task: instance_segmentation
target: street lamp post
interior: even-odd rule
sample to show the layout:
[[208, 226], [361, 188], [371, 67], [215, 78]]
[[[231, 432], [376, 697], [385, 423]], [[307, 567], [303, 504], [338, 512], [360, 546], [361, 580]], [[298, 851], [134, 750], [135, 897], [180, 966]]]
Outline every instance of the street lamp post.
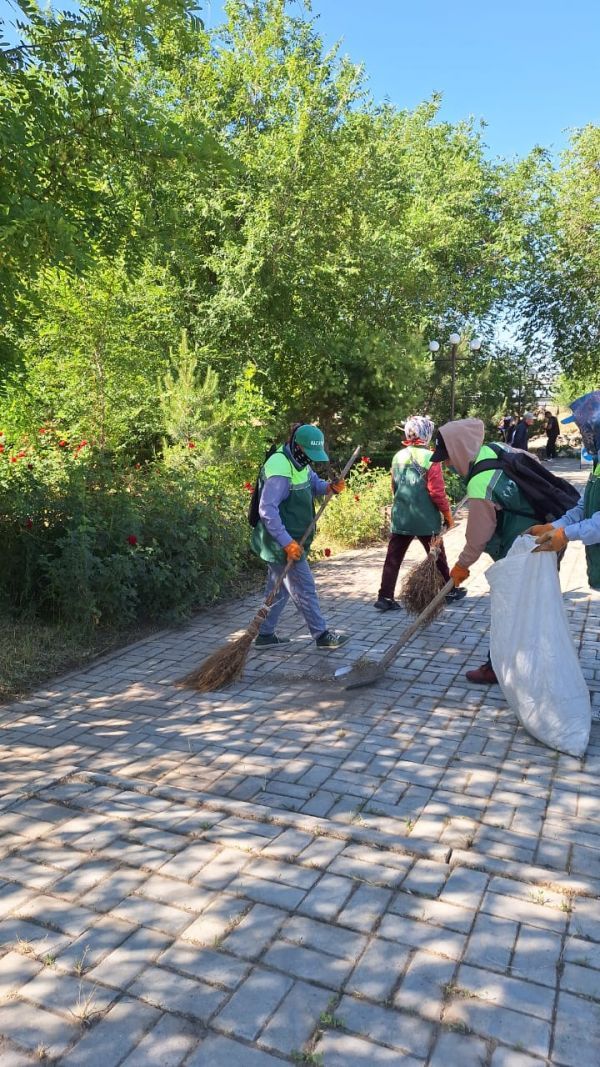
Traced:
[[[458, 346], [461, 340], [460, 334], [456, 332], [452, 332], [448, 339], [451, 347], [450, 351], [451, 373], [450, 412], [450, 420], [453, 421], [455, 417], [456, 370], [457, 354]], [[482, 343], [481, 338], [477, 337], [471, 340], [469, 347], [472, 354], [480, 350]], [[440, 343], [436, 340], [432, 340], [429, 344], [429, 351], [434, 355], [440, 350]]]

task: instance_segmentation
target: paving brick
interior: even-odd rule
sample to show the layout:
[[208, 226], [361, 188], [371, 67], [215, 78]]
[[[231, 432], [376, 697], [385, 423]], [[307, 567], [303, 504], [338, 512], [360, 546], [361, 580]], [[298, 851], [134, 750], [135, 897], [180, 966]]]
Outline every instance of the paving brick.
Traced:
[[458, 986], [471, 992], [479, 998], [510, 1009], [527, 1013], [543, 1019], [551, 1020], [554, 1002], [554, 990], [534, 983], [511, 977], [504, 976], [467, 965], [460, 967], [456, 981]]
[[319, 1021], [320, 1016], [327, 1006], [330, 994], [326, 990], [318, 989], [303, 982], [296, 982], [289, 992], [259, 1037], [259, 1043], [288, 1055], [295, 1050], [300, 1050], [312, 1035]]
[[489, 876], [478, 871], [461, 868], [453, 868], [440, 894], [439, 900], [467, 908], [478, 908], [489, 881]]
[[448, 877], [448, 867], [444, 864], [440, 864], [430, 860], [420, 859], [417, 860], [403, 883], [403, 889], [427, 896], [437, 897], [444, 886]]
[[176, 942], [161, 954], [158, 960], [161, 966], [167, 967], [188, 976], [202, 979], [209, 983], [229, 989], [234, 989], [248, 973], [248, 964], [232, 958], [220, 952], [206, 948], [199, 949], [181, 942]]
[[204, 1023], [217, 1011], [227, 997], [227, 993], [201, 982], [180, 975], [175, 980], [172, 973], [160, 967], [151, 966], [141, 973], [129, 988], [130, 994], [138, 997], [165, 1011], [180, 1013], [194, 1018]]
[[348, 899], [354, 887], [351, 879], [325, 874], [311, 891], [305, 897], [298, 910], [307, 915], [325, 920], [333, 919], [337, 915]]
[[123, 1063], [123, 1067], [179, 1067], [190, 1051], [198, 1042], [198, 1025], [174, 1015], [164, 1015], [127, 1057]]
[[352, 969], [352, 962], [279, 940], [278, 940], [269, 949], [263, 959], [264, 963], [299, 978], [307, 979], [326, 986], [331, 989], [339, 989]]
[[87, 973], [90, 979], [100, 981], [117, 988], [124, 988], [150, 963], [154, 961], [159, 954], [170, 942], [171, 938], [157, 932], [141, 929], [131, 934], [131, 936]]
[[16, 992], [33, 978], [39, 972], [43, 965], [41, 962], [15, 951], [8, 951], [0, 960], [0, 998], [7, 997]]
[[514, 976], [527, 979], [550, 986], [555, 986], [562, 947], [562, 940], [559, 935], [538, 928], [522, 926], [519, 933], [510, 971]]
[[78, 900], [82, 906], [104, 913], [110, 911], [114, 908], [131, 893], [139, 889], [149, 876], [146, 872], [126, 868], [115, 871], [88, 891]]
[[94, 967], [106, 955], [125, 941], [133, 933], [130, 923], [120, 921], [113, 916], [103, 916], [96, 923], [68, 945], [61, 951], [56, 953], [58, 967], [83, 973]]
[[227, 886], [229, 892], [239, 894], [255, 902], [291, 910], [295, 909], [306, 895], [306, 890], [287, 885], [280, 882], [264, 879], [256, 875], [250, 876], [245, 871]]
[[18, 909], [18, 917], [35, 921], [39, 921], [72, 937], [76, 937], [95, 922], [97, 917], [92, 911], [74, 904], [69, 900], [40, 895], [27, 902]]
[[436, 1042], [428, 1067], [484, 1067], [487, 1063], [488, 1051], [485, 1042], [475, 1037], [448, 1032], [442, 1032]]
[[596, 970], [600, 970], [600, 946], [596, 943], [573, 937], [569, 937], [565, 942], [564, 955], [564, 961], [592, 968]]
[[426, 922], [430, 922], [461, 933], [468, 933], [474, 921], [475, 912], [444, 901], [419, 897], [407, 892], [400, 892], [395, 895], [389, 909], [391, 913], [403, 915]]
[[372, 931], [378, 923], [388, 907], [393, 893], [389, 890], [368, 885], [359, 885], [337, 918], [337, 923], [368, 933]]
[[318, 837], [299, 854], [298, 859], [301, 863], [321, 868], [326, 868], [345, 847], [345, 843], [339, 840], [323, 837]]
[[27, 920], [11, 917], [0, 922], [0, 944], [6, 947], [11, 946], [20, 953], [38, 956], [40, 958], [46, 956], [56, 957], [70, 942], [68, 935], [53, 931]]
[[188, 882], [164, 877], [160, 874], [152, 874], [137, 890], [138, 895], [170, 905], [174, 905], [185, 910], [196, 913], [202, 912], [217, 896], [213, 890], [206, 890], [192, 886]]
[[212, 1035], [203, 1040], [197, 1051], [193, 1053], [186, 1063], [186, 1067], [281, 1067], [281, 1059], [263, 1051], [244, 1045], [225, 1037]]
[[195, 842], [180, 851], [161, 866], [161, 874], [178, 879], [187, 880], [197, 875], [204, 866], [216, 857], [219, 851], [219, 846], [211, 843]]
[[343, 1022], [346, 1029], [374, 1041], [379, 1042], [410, 1053], [415, 1056], [426, 1058], [433, 1034], [433, 1029], [429, 1024], [414, 1016], [386, 1009], [349, 996], [344, 996], [336, 1010], [336, 1014]]
[[96, 1015], [104, 1010], [116, 996], [115, 992], [89, 982], [83, 978], [78, 978], [58, 972], [52, 967], [46, 967], [19, 991], [21, 996], [40, 1005], [50, 1011], [66, 1014], [71, 1019], [91, 1014]]
[[225, 937], [222, 947], [227, 951], [245, 958], [252, 959], [258, 957], [276, 935], [285, 918], [285, 913], [280, 910], [260, 904], [255, 904], [234, 929]]
[[501, 970], [506, 970], [510, 964], [519, 927], [517, 923], [509, 920], [500, 919], [490, 915], [478, 914], [465, 953], [465, 959], [476, 965]]
[[396, 941], [417, 948], [426, 948], [430, 951], [454, 959], [459, 959], [463, 952], [466, 939], [464, 935], [433, 926], [427, 923], [415, 921], [404, 917], [387, 913], [384, 917], [378, 931], [380, 937]]
[[375, 938], [368, 946], [347, 984], [348, 992], [367, 997], [373, 1000], [386, 1001], [390, 996], [407, 964], [410, 954], [409, 948]]
[[410, 961], [393, 1001], [395, 1007], [407, 1011], [412, 1011], [434, 1022], [439, 1021], [447, 985], [451, 982], [455, 969], [455, 961], [444, 959], [429, 952], [421, 950], [416, 952]]
[[0, 1006], [0, 1033], [3, 1037], [28, 1050], [35, 1051], [40, 1047], [44, 1048], [48, 1058], [60, 1056], [77, 1034], [77, 1027], [75, 1022], [39, 1008], [32, 1010], [31, 1004], [18, 1000], [13, 1000]]
[[288, 863], [279, 862], [266, 858], [261, 854], [261, 858], [251, 861], [245, 869], [243, 878], [248, 877], [252, 878], [256, 877], [274, 882], [278, 882], [304, 890], [310, 889], [320, 876], [318, 871]]
[[600, 942], [600, 916], [597, 900], [583, 899], [580, 898], [575, 902], [570, 920], [569, 932], [575, 936], [584, 938], [595, 941]]
[[132, 895], [117, 906], [110, 914], [118, 920], [130, 923], [134, 926], [142, 926], [175, 936], [180, 933], [192, 923], [194, 917], [189, 913], [175, 907], [139, 896]]
[[593, 999], [600, 1000], [600, 976], [597, 971], [587, 967], [567, 962], [564, 966], [560, 979], [560, 985], [562, 990], [582, 995]]
[[98, 1024], [86, 1032], [83, 1036], [61, 1061], [61, 1067], [88, 1067], [92, 1064], [98, 1063], [105, 1067], [115, 1067], [139, 1042], [145, 1034], [158, 1020], [160, 1012], [129, 997], [125, 997], [114, 1005]]
[[248, 901], [226, 894], [220, 894], [216, 900], [182, 932], [181, 937], [184, 941], [190, 941], [197, 944], [210, 945], [215, 943], [226, 935], [249, 909]]
[[256, 967], [213, 1021], [213, 1026], [218, 1029], [252, 1041], [256, 1038], [269, 1018], [275, 1011], [294, 983], [287, 975], [278, 974]]
[[491, 1067], [545, 1067], [547, 1061], [534, 1057], [530, 1056], [526, 1053], [503, 1047], [497, 1047], [492, 1054]]
[[340, 958], [355, 961], [363, 950], [367, 942], [365, 937], [333, 925], [318, 921], [296, 914], [287, 920], [280, 933], [280, 937], [298, 944], [303, 945]]
[[317, 1047], [317, 1052], [323, 1056], [323, 1062], [329, 1067], [387, 1067], [422, 1067], [424, 1060], [400, 1053], [395, 1049], [385, 1048], [359, 1037], [335, 1031], [331, 1031], [324, 1034]]
[[[583, 1064], [591, 1064], [597, 1061], [600, 1044], [600, 1005], [562, 991], [559, 996], [556, 1019], [553, 1052], [553, 1057], [559, 1063], [571, 1067], [579, 1067]], [[527, 1047], [532, 1048], [528, 1041]]]
[[277, 859], [285, 860], [296, 859], [298, 856], [313, 840], [311, 836], [305, 833], [292, 829], [288, 829], [279, 834], [279, 836], [270, 841], [262, 850], [261, 855]]
[[519, 1045], [543, 1057], [548, 1055], [551, 1028], [548, 1022], [517, 1012], [475, 999], [465, 999], [459, 998], [451, 1001], [444, 1014], [444, 1022], [450, 1026], [458, 1024], [466, 1027], [483, 1037], [497, 1040], [506, 1044]]

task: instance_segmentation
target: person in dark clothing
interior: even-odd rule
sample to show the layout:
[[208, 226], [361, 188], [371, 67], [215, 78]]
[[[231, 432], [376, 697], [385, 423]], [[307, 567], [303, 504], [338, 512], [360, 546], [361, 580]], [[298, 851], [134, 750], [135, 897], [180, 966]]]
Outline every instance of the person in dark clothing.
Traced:
[[515, 426], [513, 417], [509, 415], [502, 418], [500, 426], [501, 438], [504, 443], [510, 444], [512, 440], [512, 435], [513, 435]]
[[545, 424], [545, 430], [547, 438], [546, 459], [550, 460], [556, 458], [556, 441], [559, 435], [559, 425], [556, 416], [552, 415], [547, 409], [544, 413], [546, 421]]
[[529, 429], [534, 421], [534, 415], [530, 412], [525, 412], [522, 418], [518, 423], [515, 429], [510, 443], [512, 447], [526, 451], [528, 450], [528, 445]]

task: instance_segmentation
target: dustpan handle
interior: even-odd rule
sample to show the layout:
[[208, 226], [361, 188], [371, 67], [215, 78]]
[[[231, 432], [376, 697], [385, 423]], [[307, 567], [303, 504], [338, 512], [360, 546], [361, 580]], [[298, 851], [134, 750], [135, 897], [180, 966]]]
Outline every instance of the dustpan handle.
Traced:
[[[264, 602], [260, 611], [261, 613], [268, 609], [264, 616], [265, 618], [281, 587], [288, 573], [295, 562], [294, 560], [288, 560], [283, 571], [277, 580], [271, 592]], [[298, 542], [301, 547], [315, 528], [317, 523], [331, 499], [335, 495], [332, 491], [328, 491], [321, 505], [307, 528]], [[345, 479], [361, 451], [361, 445], [358, 445], [355, 449], [336, 481]]]

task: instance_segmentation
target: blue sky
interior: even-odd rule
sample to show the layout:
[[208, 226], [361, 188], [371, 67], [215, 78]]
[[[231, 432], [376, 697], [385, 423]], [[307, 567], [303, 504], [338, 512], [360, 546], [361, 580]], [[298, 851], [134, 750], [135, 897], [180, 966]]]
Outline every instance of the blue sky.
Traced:
[[[565, 147], [568, 128], [600, 121], [600, 0], [458, 0], [313, 0], [312, 7], [327, 46], [341, 39], [343, 52], [355, 61], [364, 63], [372, 95], [379, 101], [387, 97], [397, 106], [411, 108], [437, 91], [443, 92], [442, 116], [452, 121], [471, 116], [487, 122], [484, 137], [491, 155], [523, 155], [538, 143], [556, 152]], [[222, 17], [222, 0], [198, 0], [207, 24], [216, 26]], [[0, 17], [14, 18], [9, 0], [0, 0]]]

